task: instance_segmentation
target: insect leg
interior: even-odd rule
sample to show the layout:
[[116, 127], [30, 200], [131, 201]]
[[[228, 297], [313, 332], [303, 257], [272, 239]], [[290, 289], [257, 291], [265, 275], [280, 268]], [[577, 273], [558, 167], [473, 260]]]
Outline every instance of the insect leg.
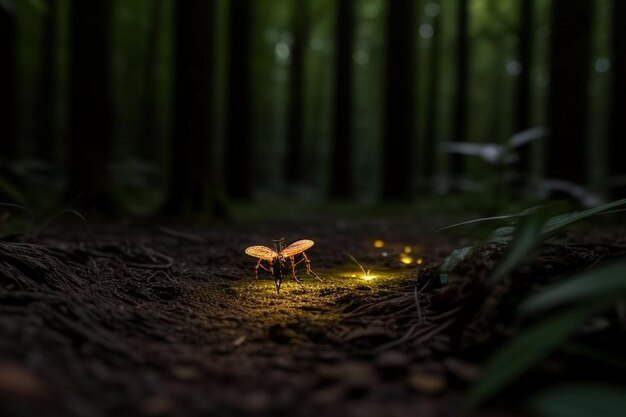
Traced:
[[270, 272], [270, 268], [269, 270], [264, 264], [263, 266], [263, 259], [259, 259], [255, 267], [255, 278], [252, 282], [251, 281], [247, 287], [248, 288], [254, 284], [259, 278], [259, 269], [261, 268], [265, 270], [266, 271]]
[[310, 260], [308, 258], [305, 253], [306, 252], [302, 252], [302, 255], [305, 262], [307, 274], [312, 275], [320, 281], [323, 281], [311, 268]]
[[291, 268], [292, 270], [292, 275], [295, 281], [301, 285], [303, 285], [302, 281], [297, 277], [296, 269], [295, 268], [298, 263], [295, 262], [295, 257], [290, 257]]

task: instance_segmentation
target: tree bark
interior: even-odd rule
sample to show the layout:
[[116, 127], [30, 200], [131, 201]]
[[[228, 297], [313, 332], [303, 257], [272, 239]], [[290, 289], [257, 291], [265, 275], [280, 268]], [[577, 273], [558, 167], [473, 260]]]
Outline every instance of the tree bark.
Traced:
[[294, 43], [291, 49], [291, 57], [289, 91], [287, 154], [285, 168], [285, 176], [288, 183], [297, 184], [303, 182], [303, 166], [304, 110], [305, 55], [308, 42], [308, 3], [304, 0], [296, 0], [292, 9]]
[[612, 188], [612, 198], [626, 198], [626, 164], [624, 160], [626, 153], [626, 123], [624, 119], [626, 112], [626, 3], [622, 0], [613, 0], [612, 23], [613, 30], [612, 43], [612, 98], [610, 126], [611, 131], [609, 148], [610, 152], [609, 163], [609, 170], [610, 176], [620, 180], [620, 184]]
[[12, 1], [8, 1], [0, 4], [0, 56], [3, 62], [0, 66], [0, 156], [7, 162], [11, 162], [16, 156], [17, 150], [16, 127], [16, 92], [15, 87], [16, 81], [16, 3]]
[[154, 162], [156, 157], [158, 141], [157, 126], [157, 104], [158, 96], [157, 92], [158, 80], [158, 62], [160, 35], [162, 30], [163, 4], [163, 0], [154, 0], [151, 2], [150, 25], [148, 32], [148, 44], [145, 58], [144, 71], [144, 95], [141, 125], [141, 135], [137, 143], [136, 155], [140, 158], [149, 161]]
[[215, 194], [214, 168], [212, 164], [212, 145], [214, 140], [213, 119], [214, 30], [215, 2], [203, 0], [176, 1], [176, 16], [175, 25], [176, 41], [174, 87], [174, 118], [173, 136], [171, 140], [171, 181], [166, 211], [170, 214], [203, 214], [209, 216], [215, 207]]
[[56, 63], [58, 34], [58, 0], [46, 0], [47, 12], [44, 24], [44, 30], [42, 46], [42, 68], [40, 82], [40, 91], [38, 107], [39, 117], [36, 148], [35, 156], [43, 160], [52, 163], [56, 162], [57, 153], [56, 140], [55, 118], [56, 78], [58, 74]]
[[[442, 17], [441, 9], [438, 14], [432, 19], [433, 35], [431, 41], [428, 68], [427, 96], [426, 123], [422, 153], [423, 157], [422, 175], [423, 179], [428, 184], [424, 188], [429, 191], [433, 190], [434, 186], [435, 168], [435, 162], [437, 158], [437, 128], [439, 120], [439, 89], [441, 65]], [[437, 1], [435, 4], [441, 6], [441, 2]]]
[[70, 49], [71, 53], [70, 118], [69, 161], [69, 182], [68, 195], [80, 209], [110, 211], [112, 207], [110, 196], [110, 177], [109, 170], [112, 139], [112, 118], [113, 112], [111, 86], [111, 32], [112, 0], [99, 0], [95, 2], [87, 2], [83, 0], [71, 0], [71, 32]]
[[[515, 126], [516, 133], [531, 128], [530, 113], [531, 83], [531, 74], [534, 24], [533, 10], [534, 0], [520, 0], [520, 17], [518, 31], [518, 60], [521, 69], [516, 86], [516, 103]], [[520, 160], [517, 165], [520, 172], [524, 174], [528, 173], [530, 166], [531, 149], [530, 146], [523, 146], [520, 150]]]
[[408, 200], [412, 197], [413, 147], [415, 139], [415, 125], [416, 113], [414, 84], [415, 70], [415, 0], [388, 0], [387, 5], [387, 22], [385, 88], [385, 104], [383, 158], [383, 177], [381, 197], [386, 200]]
[[[468, 127], [468, 114], [467, 110], [469, 90], [469, 72], [470, 68], [469, 57], [469, 10], [470, 0], [458, 0], [457, 23], [457, 30], [455, 76], [455, 94], [453, 108], [453, 132], [452, 141], [461, 142], [467, 141]], [[459, 179], [465, 172], [464, 155], [452, 154], [450, 162], [450, 171], [453, 178]]]
[[531, 70], [533, 43], [533, 31], [534, 27], [533, 8], [534, 0], [520, 0], [520, 19], [518, 31], [518, 59], [521, 69], [516, 88], [516, 131], [522, 131], [530, 127], [530, 103], [531, 81]]
[[252, 141], [252, 125], [253, 121], [252, 106], [251, 61], [251, 39], [252, 10], [253, 4], [251, 0], [229, 0], [229, 34], [230, 44], [228, 68], [227, 104], [225, 182], [227, 195], [235, 200], [249, 200], [252, 196], [252, 155], [251, 151]]
[[329, 196], [334, 199], [350, 199], [353, 195], [353, 158], [352, 154], [353, 140], [353, 67], [354, 35], [354, 0], [336, 0], [336, 18], [335, 35], [336, 43], [333, 103], [334, 107], [333, 114], [332, 141], [330, 159], [330, 173]]
[[582, 185], [587, 181], [586, 136], [588, 123], [588, 99], [587, 94], [589, 74], [589, 64], [591, 45], [591, 33], [593, 5], [591, 0], [554, 0], [552, 6], [551, 27], [552, 25], [549, 106], [549, 123], [551, 135], [547, 144], [547, 174], [550, 178], [570, 181]]

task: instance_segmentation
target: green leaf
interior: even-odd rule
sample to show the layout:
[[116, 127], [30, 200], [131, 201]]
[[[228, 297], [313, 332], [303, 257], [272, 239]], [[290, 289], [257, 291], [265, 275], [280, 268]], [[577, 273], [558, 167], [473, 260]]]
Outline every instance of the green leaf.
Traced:
[[524, 261], [531, 251], [535, 249], [540, 242], [540, 234], [541, 228], [544, 222], [544, 217], [539, 214], [531, 214], [524, 217], [517, 226], [513, 239], [507, 251], [505, 256], [492, 273], [488, 281], [491, 286], [512, 272]]
[[492, 233], [487, 240], [487, 242], [492, 243], [501, 243], [511, 241], [512, 237], [515, 232], [516, 228], [515, 226], [504, 226], [496, 229]]
[[524, 314], [534, 314], [569, 303], [592, 298], [604, 295], [614, 294], [615, 295], [622, 294], [626, 297], [626, 259], [620, 262], [587, 271], [577, 275], [570, 279], [565, 280], [543, 290], [539, 293], [526, 299], [520, 307], [520, 311]]
[[447, 284], [449, 279], [449, 273], [453, 271], [460, 263], [466, 259], [472, 254], [474, 250], [474, 245], [454, 250], [450, 255], [445, 258], [440, 268], [440, 281], [442, 285]]
[[489, 359], [482, 369], [480, 378], [468, 393], [468, 401], [471, 406], [480, 405], [500, 391], [537, 364], [551, 352], [562, 344], [580, 325], [588, 317], [613, 305], [615, 298], [598, 300], [595, 302], [575, 307], [559, 313], [530, 327], [508, 342]]
[[528, 407], [533, 414], [548, 417], [587, 417], [591, 416], [606, 417], [622, 417], [626, 415], [626, 387], [584, 383], [562, 385], [550, 388], [532, 397], [528, 403]]
[[614, 201], [594, 208], [579, 212], [567, 213], [549, 219], [545, 224], [542, 231], [542, 235], [551, 235], [577, 222], [602, 213], [622, 207], [626, 207], [626, 199], [622, 199], [620, 200]]

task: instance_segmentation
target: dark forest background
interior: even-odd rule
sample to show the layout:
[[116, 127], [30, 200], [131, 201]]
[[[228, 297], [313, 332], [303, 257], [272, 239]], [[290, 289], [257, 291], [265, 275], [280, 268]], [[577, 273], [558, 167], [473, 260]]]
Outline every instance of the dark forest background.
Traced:
[[566, 196], [585, 206], [626, 194], [626, 2], [621, 0], [351, 0], [0, 0], [0, 200], [46, 212], [62, 207], [109, 212], [219, 215], [230, 202], [293, 200], [306, 202], [347, 201], [370, 205], [385, 202], [413, 202], [433, 196], [453, 195], [495, 211], [512, 201]]

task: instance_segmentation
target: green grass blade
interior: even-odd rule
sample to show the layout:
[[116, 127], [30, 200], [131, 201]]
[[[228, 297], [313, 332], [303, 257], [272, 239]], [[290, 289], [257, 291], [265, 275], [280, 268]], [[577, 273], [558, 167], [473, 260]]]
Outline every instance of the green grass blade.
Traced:
[[572, 278], [558, 283], [525, 300], [520, 307], [521, 314], [536, 314], [546, 310], [561, 306], [565, 304], [582, 300], [593, 298], [604, 295], [616, 294], [622, 294], [626, 297], [626, 259], [619, 262], [579, 274]]
[[622, 417], [626, 415], [626, 387], [584, 383], [568, 384], [550, 388], [532, 397], [528, 403], [529, 410], [535, 415], [540, 415], [546, 417], [587, 417], [591, 416], [612, 417]]
[[436, 230], [435, 232], [439, 232], [466, 225], [485, 222], [488, 221], [502, 220], [518, 218], [523, 215], [519, 214], [515, 214], [513, 215], [507, 215], [488, 217], [470, 220], [450, 225]]
[[503, 389], [542, 360], [551, 352], [562, 344], [580, 325], [588, 317], [613, 305], [615, 298], [598, 300], [592, 303], [566, 310], [538, 323], [527, 329], [507, 343], [488, 360], [483, 367], [480, 378], [470, 390], [467, 397], [469, 404], [475, 407], [485, 402]]
[[626, 206], [626, 199], [622, 199], [620, 200], [614, 201], [594, 208], [579, 212], [570, 213], [566, 213], [552, 218], [547, 221], [544, 226], [542, 232], [543, 235], [551, 235], [577, 222], [588, 218], [611, 210], [615, 210], [620, 208]]
[[362, 271], [364, 275], [367, 275], [367, 273], [361, 263], [359, 263], [357, 259], [352, 255], [348, 253], [347, 252], [347, 257], [359, 267]]

